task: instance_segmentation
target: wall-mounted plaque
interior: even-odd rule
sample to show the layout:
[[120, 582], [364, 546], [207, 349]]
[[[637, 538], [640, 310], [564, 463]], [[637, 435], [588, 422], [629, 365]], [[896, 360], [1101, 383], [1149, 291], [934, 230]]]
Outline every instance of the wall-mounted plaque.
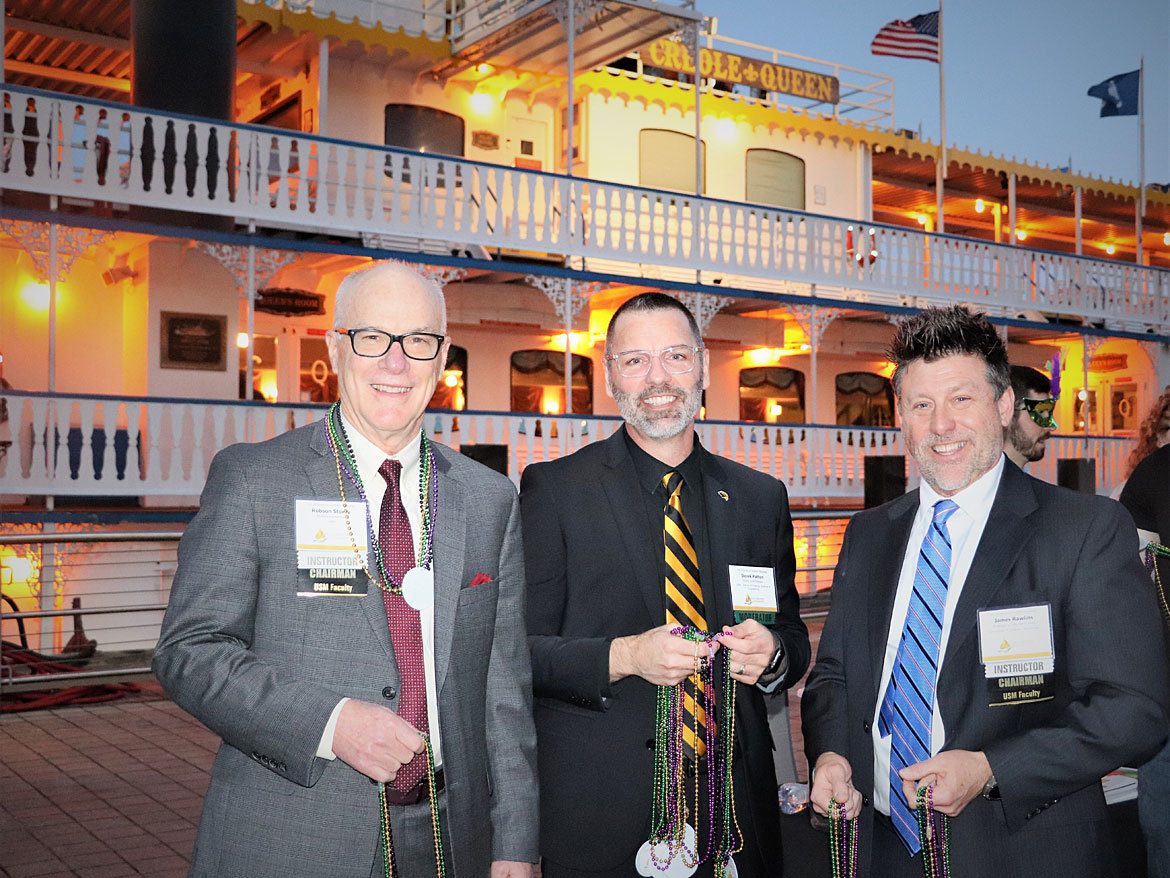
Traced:
[[189, 369], [215, 371], [225, 371], [227, 363], [227, 317], [223, 315], [192, 314], [172, 312], [160, 312], [160, 369]]
[[471, 144], [476, 148], [484, 150], [495, 150], [499, 149], [499, 135], [488, 131], [473, 131], [471, 134]]

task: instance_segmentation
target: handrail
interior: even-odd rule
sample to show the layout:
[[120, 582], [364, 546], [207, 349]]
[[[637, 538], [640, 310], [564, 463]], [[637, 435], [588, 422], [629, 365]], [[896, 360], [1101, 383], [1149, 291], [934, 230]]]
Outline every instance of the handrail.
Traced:
[[[1037, 253], [1098, 265], [1106, 265], [1144, 271], [1170, 278], [1170, 269], [1127, 263], [1116, 263], [1087, 256], [1033, 247], [1023, 247], [934, 231], [928, 232], [891, 224], [745, 201], [740, 201], [586, 177], [577, 177], [550, 171], [516, 168], [453, 155], [414, 151], [386, 145], [347, 140], [318, 134], [274, 128], [253, 124], [154, 109], [95, 98], [81, 97], [24, 86], [2, 84], [0, 92], [9, 92], [82, 106], [88, 105], [203, 125], [221, 126], [232, 131], [245, 131], [267, 136], [287, 137], [293, 140], [379, 152], [416, 160], [449, 160], [465, 166], [497, 172], [504, 171], [545, 178], [574, 186], [591, 185], [633, 190], [639, 193], [713, 207], [756, 210], [780, 216], [837, 223], [851, 223], [895, 233], [921, 236], [927, 240], [949, 241], [959, 244], [976, 244], [1004, 254]], [[26, 140], [23, 134], [17, 132], [5, 134], [15, 144]], [[224, 161], [229, 147], [225, 139], [220, 160]], [[68, 151], [74, 144], [58, 143], [60, 149]], [[265, 170], [260, 166], [255, 173], [262, 176]], [[110, 123], [111, 133], [117, 129]], [[4, 110], [6, 115], [17, 111]], [[181, 163], [176, 168], [176, 179]]]
[[0, 545], [55, 544], [78, 542], [89, 543], [112, 542], [160, 542], [176, 540], [182, 536], [181, 532], [175, 531], [111, 531], [109, 532], [92, 532], [0, 534]]
[[[69, 393], [7, 389], [0, 392], [0, 398], [23, 398], [59, 401], [91, 400], [97, 402], [145, 404], [166, 404], [200, 406], [222, 406], [260, 410], [285, 409], [303, 411], [319, 411], [323, 414], [329, 405], [321, 403], [245, 400], [226, 398], [147, 396]], [[429, 416], [481, 416], [546, 420], [568, 425], [578, 422], [623, 422], [621, 415], [593, 414], [552, 414], [532, 411], [428, 408], [425, 413]], [[831, 431], [863, 430], [867, 432], [891, 435], [901, 434], [901, 427], [808, 422], [772, 422], [709, 418], [696, 421], [698, 428], [706, 425], [755, 429], [809, 429]], [[1132, 437], [1078, 432], [1072, 433], [1053, 433], [1054, 438], [1105, 440], [1120, 442], [1133, 442]], [[0, 535], [0, 545], [5, 540]]]

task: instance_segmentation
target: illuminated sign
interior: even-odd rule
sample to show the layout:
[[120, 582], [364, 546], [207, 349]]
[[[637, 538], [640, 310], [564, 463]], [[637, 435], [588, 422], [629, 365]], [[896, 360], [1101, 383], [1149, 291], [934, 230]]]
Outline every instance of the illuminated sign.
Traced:
[[[754, 58], [732, 54], [706, 47], [700, 47], [700, 73], [702, 77], [732, 82], [771, 92], [786, 94], [835, 105], [839, 100], [839, 81], [836, 77], [773, 63]], [[689, 47], [667, 37], [652, 42], [642, 53], [644, 60], [648, 58], [650, 65], [670, 71], [693, 75], [695, 70]]]

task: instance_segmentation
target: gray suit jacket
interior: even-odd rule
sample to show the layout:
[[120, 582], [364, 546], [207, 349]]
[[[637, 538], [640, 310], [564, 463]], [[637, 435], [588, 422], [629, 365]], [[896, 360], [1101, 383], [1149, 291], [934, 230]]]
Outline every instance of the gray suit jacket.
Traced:
[[[1165, 644], [1153, 592], [1136, 554], [1136, 530], [1125, 509], [1110, 499], [1071, 492], [1034, 479], [1007, 461], [999, 489], [956, 607], [937, 686], [937, 700], [947, 734], [942, 750], [984, 750], [1000, 788], [1002, 800], [975, 798], [951, 825], [951, 867], [956, 877], [989, 875], [1067, 878], [1110, 875], [1110, 835], [1099, 777], [1122, 764], [1137, 765], [1155, 753], [1165, 738], [1170, 691]], [[867, 801], [876, 784], [871, 731], [898, 578], [919, 500], [917, 490], [880, 507], [855, 514], [847, 529], [834, 577], [831, 608], [800, 706], [809, 764], [827, 750], [847, 757], [853, 770], [853, 783], [866, 799], [862, 812], [859, 876], [876, 875], [869, 862], [874, 810]], [[1056, 661], [1050, 701], [993, 707], [979, 652], [978, 613], [983, 608], [1050, 605]]]
[[[368, 876], [379, 853], [378, 787], [343, 762], [318, 759], [315, 751], [332, 710], [343, 695], [397, 708], [382, 692], [399, 684], [381, 593], [372, 583], [365, 597], [297, 597], [309, 584], [308, 571], [297, 571], [294, 531], [294, 498], [338, 499], [337, 475], [321, 421], [264, 443], [233, 445], [214, 458], [199, 509], [179, 545], [179, 565], [152, 668], [170, 696], [224, 739], [213, 768], [191, 874], [214, 876]], [[435, 662], [451, 842], [449, 858], [458, 877], [487, 876], [492, 860], [537, 861], [537, 807], [529, 657], [525, 638], [523, 558], [516, 491], [507, 479], [441, 445], [434, 445], [439, 495], [435, 527]], [[491, 582], [468, 587], [478, 572], [491, 576]]]

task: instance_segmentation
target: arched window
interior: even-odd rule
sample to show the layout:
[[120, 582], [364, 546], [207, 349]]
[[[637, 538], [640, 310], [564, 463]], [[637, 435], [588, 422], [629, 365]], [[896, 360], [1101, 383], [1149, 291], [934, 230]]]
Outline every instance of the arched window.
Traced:
[[451, 344], [444, 368], [434, 393], [427, 407], [431, 409], [441, 409], [463, 411], [467, 406], [467, 381], [468, 365], [467, 349]]
[[838, 375], [835, 382], [836, 396], [836, 424], [847, 426], [863, 426], [892, 427], [894, 423], [894, 394], [890, 380], [878, 374], [866, 372], [846, 372]]
[[[538, 412], [546, 414], [565, 414], [565, 357], [562, 352], [549, 350], [520, 350], [511, 354], [511, 410], [519, 412]], [[590, 358], [572, 355], [572, 414], [593, 414], [593, 364]]]
[[750, 149], [746, 151], [745, 172], [745, 198], [747, 202], [801, 210], [805, 209], [805, 162], [797, 156], [780, 151], [765, 149]]
[[739, 384], [740, 420], [773, 423], [801, 423], [805, 421], [804, 375], [797, 370], [781, 367], [756, 367], [741, 370]]
[[[695, 173], [695, 149], [693, 136], [674, 131], [659, 129], [644, 129], [639, 132], [639, 185], [649, 188], [688, 192], [696, 192]], [[701, 192], [705, 192], [706, 170], [706, 144], [701, 142], [703, 178]]]

